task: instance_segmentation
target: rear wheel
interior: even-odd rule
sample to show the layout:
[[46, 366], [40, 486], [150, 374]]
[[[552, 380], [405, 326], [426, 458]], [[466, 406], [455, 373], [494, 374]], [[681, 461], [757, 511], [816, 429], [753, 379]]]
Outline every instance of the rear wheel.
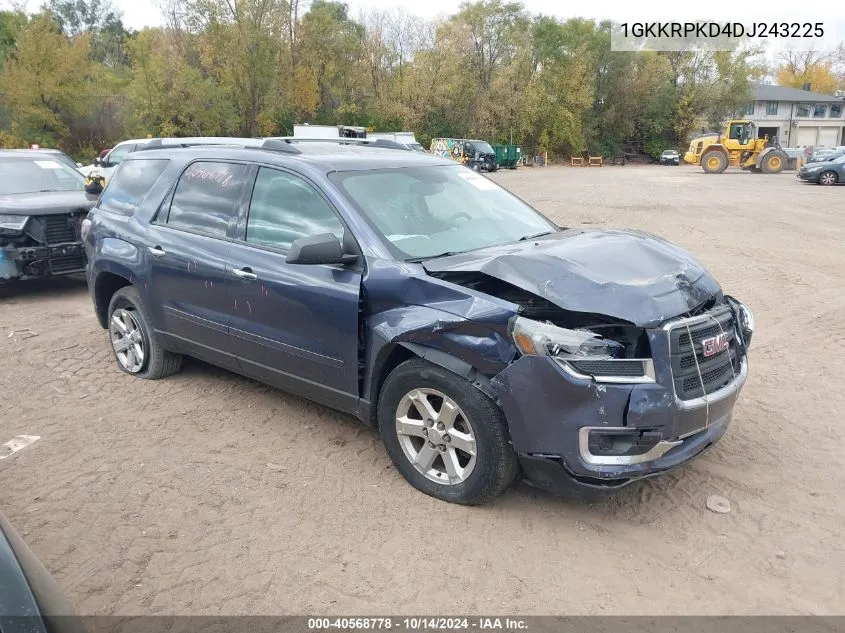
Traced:
[[722, 173], [727, 168], [728, 162], [727, 157], [723, 152], [716, 150], [712, 150], [704, 153], [701, 158], [701, 165], [705, 173]]
[[828, 186], [835, 185], [838, 181], [838, 174], [833, 171], [826, 171], [819, 175], [819, 184]]
[[503, 492], [516, 477], [518, 462], [510, 442], [506, 422], [500, 409], [493, 401], [464, 378], [421, 359], [412, 359], [400, 365], [386, 379], [378, 401], [379, 428], [388, 453], [399, 472], [417, 489], [438, 499], [459, 504], [474, 505], [490, 500]]
[[787, 157], [785, 153], [778, 151], [773, 151], [766, 154], [762, 159], [760, 167], [763, 173], [770, 174], [776, 174], [781, 172], [785, 168], [787, 161]]
[[147, 311], [140, 294], [135, 287], [127, 286], [118, 290], [111, 299], [108, 310], [108, 325], [109, 337], [118, 366], [122, 371], [144, 379], [160, 379], [178, 372], [181, 367], [182, 356], [164, 350], [152, 331]]

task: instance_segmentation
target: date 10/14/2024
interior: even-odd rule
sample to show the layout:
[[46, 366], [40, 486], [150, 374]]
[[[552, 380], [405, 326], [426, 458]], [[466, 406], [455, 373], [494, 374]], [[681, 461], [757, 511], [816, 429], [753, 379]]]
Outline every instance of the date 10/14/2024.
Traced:
[[308, 618], [308, 630], [387, 630], [432, 631], [486, 630], [528, 630], [528, 625], [525, 619], [505, 617], [410, 617], [400, 618], [378, 617], [360, 617]]

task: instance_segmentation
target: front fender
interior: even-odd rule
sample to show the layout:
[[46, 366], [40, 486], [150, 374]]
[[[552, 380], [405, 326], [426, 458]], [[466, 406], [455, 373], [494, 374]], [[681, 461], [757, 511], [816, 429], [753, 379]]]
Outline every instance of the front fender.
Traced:
[[497, 318], [482, 322], [467, 319], [438, 309], [415, 305], [409, 305], [392, 309], [369, 317], [366, 323], [367, 359], [363, 398], [370, 401], [375, 394], [378, 381], [387, 360], [398, 346], [483, 386], [488, 378], [498, 373], [517, 357], [517, 353], [507, 333], [507, 322], [511, 315], [503, 311]]

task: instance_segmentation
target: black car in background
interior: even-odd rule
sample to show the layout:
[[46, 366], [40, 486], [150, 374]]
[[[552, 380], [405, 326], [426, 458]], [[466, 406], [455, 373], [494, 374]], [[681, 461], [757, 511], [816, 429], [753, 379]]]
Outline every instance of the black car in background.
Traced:
[[60, 591], [51, 576], [26, 545], [4, 516], [0, 512], [0, 633], [83, 633], [84, 629], [69, 603]]
[[0, 150], [0, 283], [6, 281], [85, 272], [86, 258], [80, 235], [81, 222], [96, 202], [97, 196], [86, 193], [84, 187], [85, 180], [82, 174], [62, 160], [52, 150]]

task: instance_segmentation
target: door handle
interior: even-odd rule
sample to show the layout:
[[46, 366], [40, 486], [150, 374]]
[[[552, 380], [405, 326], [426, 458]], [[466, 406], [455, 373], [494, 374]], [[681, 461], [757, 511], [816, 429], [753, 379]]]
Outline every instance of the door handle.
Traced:
[[166, 254], [166, 253], [160, 246], [156, 246], [154, 247], [148, 247], [148, 251], [154, 256], [156, 257], [160, 257]]
[[253, 281], [257, 279], [257, 275], [252, 272], [250, 268], [246, 267], [241, 269], [232, 269], [232, 273], [237, 277], [243, 280]]

